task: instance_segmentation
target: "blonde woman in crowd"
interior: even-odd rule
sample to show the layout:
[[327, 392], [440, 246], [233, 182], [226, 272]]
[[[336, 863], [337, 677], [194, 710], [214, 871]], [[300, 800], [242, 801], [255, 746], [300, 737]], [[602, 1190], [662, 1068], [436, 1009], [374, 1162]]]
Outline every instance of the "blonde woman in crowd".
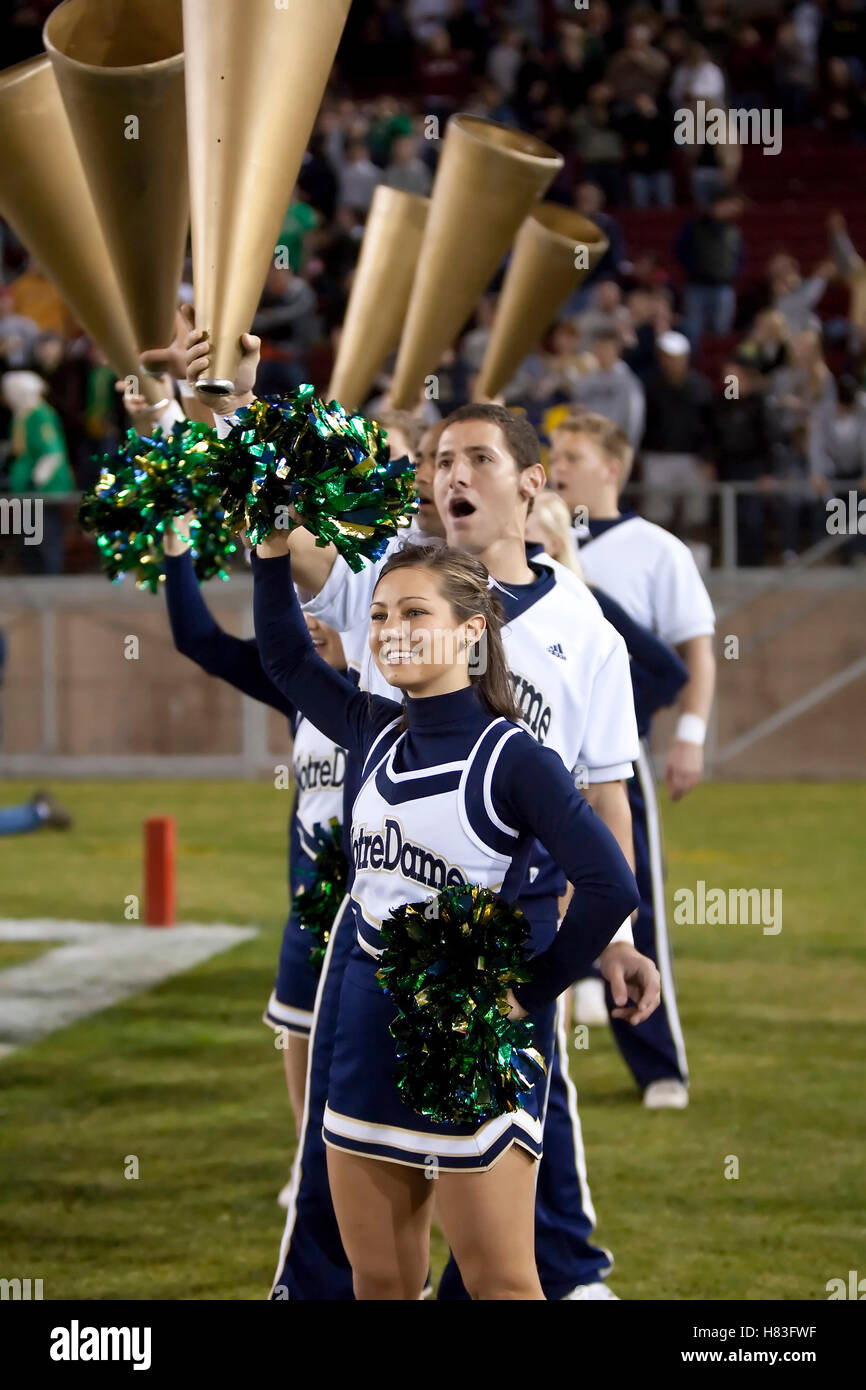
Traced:
[[568, 569], [583, 581], [584, 579], [572, 530], [572, 519], [568, 507], [561, 497], [548, 489], [537, 495], [527, 522], [526, 537], [528, 543], [541, 545], [546, 553]]

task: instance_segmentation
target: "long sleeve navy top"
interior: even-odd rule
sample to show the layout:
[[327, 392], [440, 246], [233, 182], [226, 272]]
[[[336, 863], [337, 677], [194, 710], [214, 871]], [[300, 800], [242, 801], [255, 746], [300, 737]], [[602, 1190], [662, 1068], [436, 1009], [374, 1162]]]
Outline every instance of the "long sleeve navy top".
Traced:
[[[192, 553], [188, 551], [177, 557], [165, 556], [166, 600], [175, 648], [212, 676], [221, 678], [245, 695], [282, 713], [288, 720], [292, 733], [296, 734], [302, 717], [297, 705], [278, 690], [264, 670], [255, 639], [240, 639], [224, 631], [217, 622], [208, 608], [195, 573]], [[302, 861], [299, 831], [298, 798], [296, 794], [289, 830], [289, 885], [293, 898], [299, 886]], [[347, 768], [341, 820], [344, 828], [343, 847], [348, 862], [348, 820], [357, 779], [350, 779]]]
[[[551, 1002], [589, 967], [640, 901], [635, 880], [612, 834], [578, 792], [561, 758], [522, 730], [504, 743], [489, 789], [493, 807], [504, 824], [519, 828], [526, 853], [503, 884], [503, 897], [517, 898], [534, 838], [546, 848], [574, 886], [574, 895], [554, 942], [531, 959], [532, 979], [513, 990], [521, 1005], [531, 1013]], [[485, 709], [474, 688], [430, 699], [410, 699], [404, 704], [361, 692], [323, 662], [315, 652], [295, 597], [289, 556], [257, 561], [254, 570], [254, 610], [256, 634], [264, 670], [286, 699], [315, 716], [317, 727], [363, 761], [381, 732], [406, 710], [408, 727], [399, 750], [399, 772], [439, 767], [450, 757], [464, 756], [495, 717]]]
[[166, 595], [168, 612], [175, 647], [209, 674], [221, 678], [246, 695], [283, 713], [294, 728], [297, 721], [297, 707], [280, 692], [264, 671], [256, 641], [240, 639], [224, 631], [216, 621], [206, 605], [195, 573], [192, 553], [188, 550], [179, 557], [165, 556]]

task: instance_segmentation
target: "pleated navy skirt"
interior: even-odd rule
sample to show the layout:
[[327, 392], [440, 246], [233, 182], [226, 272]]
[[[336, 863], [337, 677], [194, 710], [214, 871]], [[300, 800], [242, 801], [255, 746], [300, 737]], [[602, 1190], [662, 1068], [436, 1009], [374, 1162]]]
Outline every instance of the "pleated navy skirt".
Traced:
[[533, 1046], [544, 1058], [549, 1071], [524, 1094], [521, 1108], [487, 1120], [477, 1125], [438, 1123], [416, 1112], [402, 1101], [395, 1078], [396, 1044], [388, 1028], [397, 1015], [394, 1005], [375, 977], [379, 962], [355, 943], [344, 974], [322, 1135], [329, 1146], [368, 1157], [404, 1164], [434, 1173], [444, 1171], [483, 1171], [492, 1167], [507, 1149], [517, 1143], [535, 1158], [541, 1157], [543, 1120], [554, 1041], [554, 1004], [530, 1018], [535, 1026]]

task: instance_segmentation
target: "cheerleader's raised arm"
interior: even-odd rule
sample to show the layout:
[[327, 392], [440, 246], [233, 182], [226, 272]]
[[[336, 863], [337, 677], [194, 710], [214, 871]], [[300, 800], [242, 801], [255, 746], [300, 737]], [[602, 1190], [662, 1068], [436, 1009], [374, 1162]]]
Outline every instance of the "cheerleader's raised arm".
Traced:
[[264, 670], [279, 692], [337, 744], [363, 757], [382, 728], [401, 715], [401, 704], [361, 692], [351, 682], [323, 662], [315, 650], [298, 603], [292, 579], [292, 570], [284, 533], [278, 533], [259, 546], [253, 560], [255, 633]]
[[167, 608], [175, 647], [210, 675], [221, 678], [245, 695], [277, 710], [293, 722], [296, 712], [294, 704], [281, 695], [264, 671], [255, 641], [237, 638], [220, 627], [207, 606], [194, 570], [192, 553], [173, 537], [167, 539], [164, 567]]

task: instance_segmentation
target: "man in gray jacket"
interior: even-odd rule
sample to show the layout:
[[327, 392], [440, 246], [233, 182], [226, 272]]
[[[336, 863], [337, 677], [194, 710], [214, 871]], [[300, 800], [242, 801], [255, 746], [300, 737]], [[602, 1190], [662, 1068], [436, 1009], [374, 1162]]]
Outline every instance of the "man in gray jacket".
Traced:
[[615, 329], [598, 329], [592, 337], [592, 351], [598, 363], [597, 369], [589, 372], [578, 381], [574, 390], [574, 404], [588, 411], [603, 416], [622, 429], [634, 450], [639, 447], [644, 432], [645, 409], [644, 389], [639, 379], [622, 359], [620, 336]]

